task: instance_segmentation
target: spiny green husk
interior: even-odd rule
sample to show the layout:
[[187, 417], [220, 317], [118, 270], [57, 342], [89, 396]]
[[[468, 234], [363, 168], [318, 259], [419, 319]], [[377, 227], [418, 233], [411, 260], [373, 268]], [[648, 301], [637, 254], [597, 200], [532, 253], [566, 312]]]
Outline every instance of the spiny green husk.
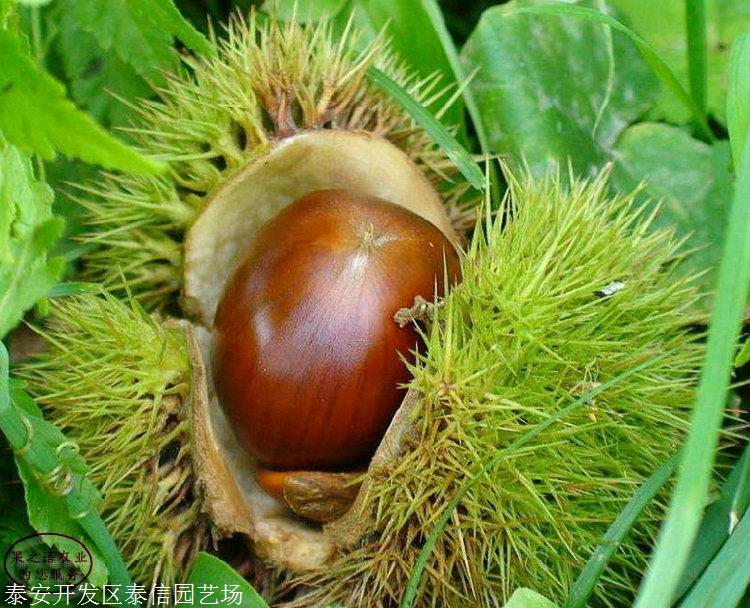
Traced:
[[99, 509], [135, 580], [148, 586], [157, 582], [169, 585], [182, 579], [198, 550], [205, 547], [208, 539], [207, 522], [201, 512], [202, 501], [193, 470], [193, 444], [187, 400], [190, 380], [190, 367], [184, 330], [152, 319], [134, 302], [122, 302], [109, 295], [99, 296], [89, 294], [54, 304], [50, 324], [42, 333], [50, 347], [35, 361], [24, 365], [16, 372], [28, 382], [28, 389], [46, 414], [71, 440], [77, 443], [90, 468], [89, 477], [104, 497]]
[[[702, 347], [688, 329], [696, 294], [689, 280], [674, 272], [678, 259], [670, 232], [652, 232], [630, 196], [606, 197], [606, 173], [589, 183], [552, 176], [537, 182], [525, 175], [510, 179], [510, 194], [501, 213], [478, 228], [463, 266], [463, 279], [437, 311], [411, 386], [421, 393], [412, 435], [404, 442], [402, 458], [386, 468], [371, 472], [366, 507], [374, 516], [376, 532], [355, 549], [341, 554], [331, 566], [301, 580], [311, 590], [292, 605], [321, 606], [337, 601], [348, 607], [397, 605], [426, 536], [462, 482], [504, 446], [599, 383], [667, 350], [673, 354], [598, 395], [589, 407], [552, 426], [532, 442], [505, 459], [472, 487], [441, 535], [422, 580], [417, 606], [501, 606], [517, 587], [530, 587], [557, 601], [563, 601], [577, 573], [608, 526], [642, 482], [676, 448], [685, 429], [692, 392], [700, 366]], [[658, 504], [651, 508], [613, 559], [598, 588], [593, 605], [629, 606], [662, 510]], [[596, 293], [616, 279], [626, 287], [608, 298]]]
[[436, 78], [421, 80], [409, 77], [390, 53], [382, 36], [367, 45], [360, 45], [360, 35], [349, 29], [336, 41], [326, 21], [317, 26], [257, 20], [253, 13], [247, 23], [238, 17], [228, 26], [225, 41], [212, 41], [219, 55], [215, 58], [186, 57], [180, 73], [167, 77], [167, 84], [158, 91], [160, 101], [143, 103], [135, 108], [140, 115], [139, 125], [130, 131], [146, 153], [167, 163], [170, 171], [163, 177], [102, 176], [100, 182], [81, 188], [77, 198], [87, 209], [90, 232], [84, 240], [99, 246], [84, 258], [83, 277], [117, 290], [127, 286], [149, 309], [168, 306], [181, 287], [182, 238], [212, 194], [248, 163], [269, 151], [277, 142], [304, 130], [339, 129], [368, 132], [384, 137], [404, 151], [437, 186], [455, 169], [440, 150], [395, 101], [366, 81], [366, 71], [375, 64], [426, 105], [443, 94]]

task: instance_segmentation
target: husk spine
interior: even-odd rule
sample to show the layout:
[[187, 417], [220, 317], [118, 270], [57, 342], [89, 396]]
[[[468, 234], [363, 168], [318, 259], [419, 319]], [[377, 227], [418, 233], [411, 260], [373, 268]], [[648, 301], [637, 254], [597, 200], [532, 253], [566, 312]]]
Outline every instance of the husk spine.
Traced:
[[190, 368], [184, 331], [147, 315], [135, 301], [120, 301], [113, 296], [89, 294], [54, 303], [48, 327], [39, 330], [49, 347], [34, 360], [21, 365], [15, 374], [26, 381], [28, 389], [46, 415], [78, 446], [89, 467], [88, 477], [102, 494], [99, 510], [136, 581], [150, 586], [158, 582], [168, 586], [183, 579], [197, 551], [208, 546], [208, 524], [202, 512], [202, 495], [195, 478], [189, 405]]

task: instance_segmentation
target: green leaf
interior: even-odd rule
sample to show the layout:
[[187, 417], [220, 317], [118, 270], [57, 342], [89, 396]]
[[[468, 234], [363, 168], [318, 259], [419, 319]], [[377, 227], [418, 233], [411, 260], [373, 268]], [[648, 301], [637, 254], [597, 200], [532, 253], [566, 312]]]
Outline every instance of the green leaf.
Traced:
[[512, 12], [519, 14], [529, 14], [559, 16], [569, 16], [607, 25], [613, 29], [625, 35], [632, 41], [652, 70], [666, 88], [689, 110], [704, 138], [710, 141], [714, 140], [713, 134], [708, 125], [705, 113], [679, 81], [672, 70], [650, 43], [635, 32], [610, 16], [600, 11], [580, 6], [572, 6], [568, 4], [557, 3], [550, 5], [532, 6], [522, 7]]
[[21, 383], [9, 379], [9, 357], [5, 347], [0, 341], [0, 428], [15, 452], [18, 461], [23, 461], [38, 482], [44, 481], [45, 489], [56, 487], [56, 494], [64, 505], [71, 519], [78, 523], [99, 550], [106, 561], [110, 582], [126, 586], [132, 583], [122, 558], [95, 507], [98, 495], [93, 485], [84, 475], [87, 467], [75, 448], [56, 427], [43, 419], [39, 409], [31, 398], [24, 392]]
[[18, 323], [25, 311], [46, 295], [50, 288], [58, 282], [64, 266], [64, 260], [49, 257], [48, 252], [62, 234], [63, 224], [61, 219], [52, 217], [51, 208], [53, 193], [46, 184], [35, 179], [30, 160], [14, 147], [0, 143], [0, 338]]
[[628, 128], [616, 142], [614, 155], [617, 160], [614, 167], [612, 184], [623, 192], [629, 192], [645, 179], [645, 187], [639, 199], [640, 203], [653, 207], [659, 204], [659, 211], [653, 223], [653, 228], [675, 227], [678, 236], [689, 237], [684, 248], [692, 250], [682, 269], [687, 273], [694, 274], [713, 269], [699, 280], [707, 293], [714, 284], [716, 266], [720, 258], [727, 222], [727, 201], [731, 199], [733, 179], [729, 147], [726, 141], [711, 145], [694, 139], [682, 129], [659, 123], [641, 123]]
[[268, 608], [267, 604], [251, 585], [230, 566], [218, 558], [201, 551], [197, 556], [186, 582], [196, 585], [205, 584], [213, 584], [223, 589], [224, 585], [235, 586], [242, 595], [241, 608]]
[[557, 608], [557, 605], [540, 594], [533, 590], [526, 588], [515, 589], [513, 594], [505, 604], [503, 608]]
[[[516, 13], [520, 8], [539, 8], [537, 1], [520, 0], [486, 10], [462, 52], [467, 71], [479, 66], [479, 70], [471, 85], [481, 111], [493, 152], [509, 155], [519, 163], [523, 158], [537, 174], [555, 165], [565, 165], [569, 159], [577, 174], [590, 175], [610, 160], [612, 148], [621, 130], [649, 108], [658, 91], [656, 81], [632, 44], [621, 36], [613, 36], [607, 27], [581, 19], [561, 18], [544, 18]], [[595, 5], [592, 0], [582, 4]]]
[[638, 489], [632, 498], [610, 526], [574, 584], [564, 608], [585, 608], [587, 603], [610, 559], [618, 548], [620, 543], [630, 531], [644, 510], [672, 475], [679, 459], [676, 453], [653, 473]]
[[[448, 57], [439, 36], [425, 6], [425, 0], [400, 0], [396, 2], [389, 0], [352, 0], [352, 10], [363, 12], [373, 31], [378, 32], [384, 28], [389, 36], [391, 48], [421, 77], [427, 77], [437, 72], [441, 77], [440, 86], [456, 85], [456, 79]], [[442, 119], [446, 125], [458, 125], [463, 130], [463, 104], [460, 99], [447, 110]], [[427, 106], [432, 113], [440, 109], [440, 102]]]
[[425, 129], [453, 162], [468, 181], [478, 190], [484, 190], [484, 176], [478, 164], [473, 160], [471, 156], [440, 122], [396, 83], [385, 74], [376, 68], [372, 67], [368, 71], [368, 77], [370, 81], [390, 94], [400, 103], [421, 127]]
[[703, 508], [708, 498], [711, 476], [738, 335], [740, 331], [750, 278], [750, 202], [750, 138], [746, 143], [728, 218], [726, 238], [718, 275], [714, 308], [708, 333], [706, 355], [694, 406], [691, 427], [685, 444], [682, 463], [667, 517], [662, 527], [652, 559], [635, 605], [639, 608], [667, 608], [673, 599], [700, 524]]
[[171, 0], [109, 0], [105, 3], [98, 0], [77, 0], [74, 4], [75, 16], [80, 26], [94, 36], [105, 51], [114, 53], [124, 62], [130, 64], [140, 74], [153, 74], [155, 70], [176, 65], [176, 57], [172, 46], [173, 38], [177, 38], [190, 49], [200, 54], [213, 55], [215, 51], [205, 37], [183, 18]]
[[154, 93], [146, 81], [130, 64], [123, 60], [115, 53], [104, 51], [94, 36], [82, 28], [75, 16], [76, 0], [62, 0], [59, 4], [61, 10], [57, 19], [59, 34], [56, 39], [66, 76], [70, 85], [71, 95], [78, 105], [82, 107], [101, 123], [107, 126], [128, 126], [133, 112], [123, 101], [149, 97]]
[[688, 594], [680, 605], [681, 608], [702, 608], [710, 606], [723, 607], [732, 607], [737, 606], [750, 582], [749, 554], [750, 540], [750, 514], [746, 514], [696, 584], [692, 591]]
[[332, 19], [338, 15], [344, 8], [348, 4], [349, 0], [267, 0], [263, 6], [264, 10], [279, 20], [287, 21], [293, 19], [299, 22], [317, 22], [324, 18]]
[[554, 424], [579, 408], [589, 403], [596, 395], [668, 356], [671, 352], [665, 352], [625, 371], [587, 392], [567, 406], [537, 424], [509, 445], [498, 450], [496, 454], [460, 486], [452, 500], [446, 505], [426, 539], [414, 565], [400, 604], [400, 608], [411, 608], [417, 594], [422, 574], [427, 565], [434, 547], [446, 524], [466, 494], [479, 479], [510, 454], [522, 447]]
[[741, 153], [744, 148], [750, 126], [750, 71], [748, 67], [750, 63], [750, 31], [738, 37], [732, 45], [730, 68], [730, 82], [727, 95], [727, 123], [732, 149], [732, 154], [735, 166], [739, 166], [741, 162]]
[[[17, 456], [16, 464], [20, 478], [23, 484], [29, 524], [38, 532], [52, 532], [69, 536], [84, 543], [92, 554], [93, 561], [90, 582], [99, 585], [106, 583], [108, 578], [108, 570], [99, 552], [76, 520], [71, 517], [61, 497], [54, 495], [43, 488], [27, 463]], [[10, 395], [12, 403], [24, 414], [31, 425], [33, 436], [58, 452], [61, 461], [68, 465], [71, 471], [84, 476], [88, 467], [75, 449], [60, 449], [62, 445], [73, 447], [55, 426], [43, 419], [40, 409], [24, 390], [21, 383], [11, 381]], [[78, 550], [76, 542], [56, 537], [53, 545], [72, 554]], [[87, 494], [88, 500], [92, 506], [98, 502], [98, 494], [90, 482], [85, 482], [78, 487]]]
[[[627, 17], [632, 27], [654, 47], [659, 55], [672, 69], [680, 82], [687, 83], [689, 66], [687, 52], [685, 1], [612, 0], [612, 4]], [[707, 22], [707, 97], [708, 111], [722, 123], [725, 119], [725, 99], [729, 77], [729, 63], [730, 45], [736, 36], [750, 28], [750, 4], [744, 0], [723, 0], [708, 3]], [[686, 123], [691, 119], [690, 113], [664, 86], [652, 118], [663, 119], [673, 123]]]
[[[24, 487], [29, 521], [33, 528], [38, 532], [51, 532], [65, 535], [82, 542], [90, 550], [92, 557], [92, 570], [87, 582], [98, 586], [106, 583], [108, 579], [108, 571], [104, 561], [93, 542], [87, 536], [79, 524], [71, 517], [61, 499], [42, 489], [29, 468], [22, 460], [16, 459], [18, 470]], [[80, 550], [80, 546], [75, 541], [62, 537], [45, 536], [41, 538], [46, 542], [53, 538], [52, 545], [73, 555]]]
[[0, 29], [0, 54], [3, 58], [3, 68], [0, 72], [0, 129], [10, 143], [26, 151], [34, 152], [47, 159], [54, 158], [55, 151], [106, 167], [141, 174], [157, 172], [162, 167], [154, 161], [141, 156], [138, 152], [113, 137], [93, 121], [90, 117], [76, 109], [66, 97], [64, 86], [41, 70], [25, 52], [18, 37], [9, 31]]

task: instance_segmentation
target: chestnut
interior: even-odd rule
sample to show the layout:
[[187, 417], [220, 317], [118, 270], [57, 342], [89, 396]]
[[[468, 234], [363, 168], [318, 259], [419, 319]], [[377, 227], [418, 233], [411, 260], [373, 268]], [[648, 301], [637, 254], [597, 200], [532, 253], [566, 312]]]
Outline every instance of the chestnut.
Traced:
[[227, 284], [218, 307], [214, 324], [214, 371], [218, 395], [239, 440], [263, 467], [274, 470], [339, 470], [363, 463], [372, 456], [405, 393], [401, 385], [410, 379], [404, 359], [412, 362], [419, 335], [412, 324], [400, 328], [393, 318], [398, 309], [410, 306], [418, 294], [429, 300], [445, 292], [444, 276], [456, 281], [460, 273], [458, 254], [439, 228], [409, 210], [376, 197], [345, 190], [321, 190], [299, 198], [262, 226]]

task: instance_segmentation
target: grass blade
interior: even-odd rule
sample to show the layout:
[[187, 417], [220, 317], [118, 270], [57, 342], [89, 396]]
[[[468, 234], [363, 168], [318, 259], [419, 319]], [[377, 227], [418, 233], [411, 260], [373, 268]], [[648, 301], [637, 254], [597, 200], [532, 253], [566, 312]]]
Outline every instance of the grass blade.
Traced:
[[706, 0], [685, 0], [685, 7], [688, 53], [689, 81], [692, 97], [701, 114], [706, 115], [707, 99], [707, 37]]
[[435, 526], [427, 538], [417, 558], [400, 604], [400, 608], [411, 608], [415, 599], [423, 572], [426, 567], [432, 551], [445, 526], [462, 499], [475, 483], [510, 453], [526, 444], [553, 424], [579, 408], [590, 402], [593, 397], [632, 375], [667, 357], [670, 353], [668, 352], [648, 360], [622, 373], [585, 394], [544, 421], [536, 425], [530, 430], [508, 446], [502, 449], [478, 471], [466, 480], [457, 492], [455, 497], [446, 505]]
[[[464, 71], [456, 48], [452, 38], [446, 26], [442, 11], [435, 0], [421, 0], [422, 5], [434, 28], [442, 45], [452, 71], [457, 82], [460, 86], [467, 82], [467, 77]], [[490, 158], [492, 152], [481, 112], [471, 87], [463, 85], [462, 96], [480, 145], [481, 151], [485, 158]], [[486, 167], [489, 174], [489, 186], [494, 204], [498, 207], [503, 190], [500, 185], [499, 169], [497, 164], [488, 162]]]
[[636, 608], [667, 608], [671, 603], [700, 524], [702, 511], [707, 500], [725, 400], [730, 380], [730, 374], [750, 282], [750, 231], [750, 154], [748, 142], [746, 141], [727, 224], [728, 228], [718, 275], [715, 303], [708, 335], [707, 347], [702, 374], [697, 393], [691, 427], [685, 444], [684, 455], [668, 515], [660, 533], [656, 548], [636, 603]]
[[727, 122], [735, 167], [739, 167], [741, 162], [741, 153], [745, 146], [745, 142], [750, 124], [750, 72], [747, 68], [750, 63], [750, 32], [746, 32], [736, 38], [732, 46], [730, 62], [730, 79], [727, 97]]
[[608, 529], [597, 548], [587, 562], [573, 586], [569, 597], [563, 608], [585, 608], [589, 598], [593, 592], [599, 578], [622, 540], [628, 533], [643, 511], [672, 475], [679, 461], [679, 451], [662, 464], [638, 489], [632, 498]]
[[729, 527], [731, 532], [735, 529], [739, 521], [745, 514], [750, 504], [750, 456], [750, 449], [746, 448], [743, 457], [736, 467], [739, 471], [739, 478], [737, 487], [733, 497], [731, 509], [729, 517]]
[[683, 104], [692, 114], [702, 136], [709, 141], [713, 141], [714, 137], [708, 125], [706, 115], [696, 103], [694, 99], [680, 83], [671, 69], [661, 58], [652, 45], [638, 34], [614, 18], [598, 11], [584, 7], [559, 4], [521, 7], [508, 12], [507, 15], [518, 14], [528, 14], [562, 16], [571, 16], [605, 24], [626, 35], [636, 46], [656, 75], [665, 85]]
[[703, 608], [709, 606], [731, 608], [737, 605], [744, 595], [747, 587], [750, 582], [750, 570], [747, 566], [750, 561], [750, 515], [745, 515], [735, 530], [706, 570], [694, 588], [681, 604], [679, 608]]
[[674, 599], [680, 599], [691, 587], [700, 576], [727, 539], [729, 534], [729, 525], [732, 507], [743, 470], [750, 462], [750, 448], [745, 448], [743, 455], [734, 467], [729, 476], [721, 487], [720, 498], [707, 509], [691, 551], [691, 555], [683, 572]]
[[445, 127], [401, 87], [381, 71], [372, 66], [367, 73], [371, 82], [393, 96], [421, 127], [425, 129], [447, 155], [473, 187], [480, 191], [484, 190], [484, 176], [482, 170], [467, 151]]
[[[452, 38], [446, 26], [442, 11], [439, 7], [436, 0], [421, 0], [421, 3], [433, 26], [443, 47], [445, 53], [456, 80], [460, 84], [464, 83], [467, 79], [459, 58], [458, 53]], [[490, 154], [489, 142], [478, 105], [470, 87], [464, 87], [462, 94], [467, 110], [470, 116], [478, 138], [482, 152], [486, 154]]]

